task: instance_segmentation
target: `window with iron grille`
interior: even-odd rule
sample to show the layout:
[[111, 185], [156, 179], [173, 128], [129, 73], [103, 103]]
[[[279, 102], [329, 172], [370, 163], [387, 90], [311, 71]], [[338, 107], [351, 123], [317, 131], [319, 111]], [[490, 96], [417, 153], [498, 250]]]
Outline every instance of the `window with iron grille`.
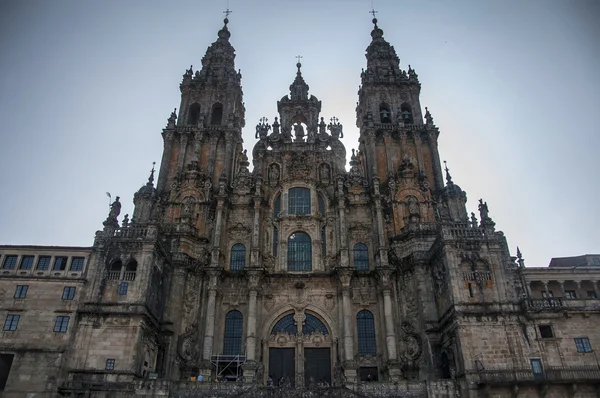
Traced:
[[231, 250], [230, 265], [230, 270], [235, 271], [243, 270], [245, 266], [246, 254], [246, 249], [244, 245], [240, 243], [234, 244]]
[[374, 318], [372, 313], [367, 310], [363, 310], [357, 313], [357, 326], [358, 348], [359, 355], [376, 355], [376, 340]]
[[27, 293], [28, 289], [28, 285], [17, 285], [15, 293], [14, 298], [18, 299], [22, 299], [26, 298]]
[[82, 271], [85, 259], [84, 257], [73, 257], [71, 261], [70, 271]]
[[576, 293], [574, 290], [566, 290], [565, 293], [565, 298], [568, 299], [575, 299], [577, 298]]
[[31, 270], [33, 267], [34, 260], [34, 256], [30, 255], [26, 256], [23, 256], [20, 264], [19, 269], [24, 270]]
[[598, 298], [596, 292], [594, 291], [587, 291], [587, 298], [590, 299], [594, 299]]
[[55, 271], [62, 271], [66, 269], [67, 262], [68, 258], [63, 256], [56, 256], [55, 259], [53, 269]]
[[16, 255], [6, 255], [4, 259], [3, 265], [2, 268], [5, 269], [14, 269], [17, 263], [17, 260], [18, 256]]
[[6, 331], [16, 331], [20, 319], [20, 315], [12, 314], [8, 314], [4, 324], [3, 330]]
[[288, 271], [312, 271], [312, 253], [311, 240], [308, 234], [301, 232], [295, 232], [288, 238], [288, 263], [287, 267]]
[[240, 311], [234, 310], [227, 313], [225, 323], [224, 343], [223, 352], [224, 355], [237, 355], [242, 353], [242, 341], [243, 321], [243, 317]]
[[274, 326], [271, 332], [272, 336], [278, 333], [286, 333], [292, 335], [296, 335], [298, 332], [297, 326], [294, 319], [294, 314], [288, 314], [280, 319]]
[[118, 294], [121, 295], [127, 295], [128, 289], [128, 282], [121, 282], [118, 287]]
[[305, 316], [305, 321], [303, 325], [302, 332], [305, 335], [310, 335], [314, 333], [319, 332], [325, 335], [328, 335], [328, 331], [324, 323], [319, 319], [312, 314], [306, 313]]
[[57, 316], [56, 319], [54, 327], [54, 332], [65, 333], [67, 332], [70, 317], [68, 316]]
[[299, 187], [291, 188], [288, 193], [288, 214], [311, 214], [311, 210], [310, 189]]
[[366, 244], [362, 243], [358, 243], [354, 246], [353, 253], [354, 261], [354, 265], [357, 270], [369, 270], [369, 263], [368, 248]]
[[36, 270], [47, 270], [49, 269], [51, 257], [49, 256], [40, 256], [38, 259], [38, 264], [37, 262]]
[[589, 339], [586, 337], [582, 337], [580, 338], [576, 338], [574, 339], [577, 350], [579, 352], [587, 353], [592, 351], [591, 345]]
[[114, 370], [115, 364], [115, 359], [107, 359], [106, 361], [105, 370]]
[[63, 290], [62, 299], [63, 300], [73, 300], [75, 295], [76, 288], [72, 286], [65, 286]]

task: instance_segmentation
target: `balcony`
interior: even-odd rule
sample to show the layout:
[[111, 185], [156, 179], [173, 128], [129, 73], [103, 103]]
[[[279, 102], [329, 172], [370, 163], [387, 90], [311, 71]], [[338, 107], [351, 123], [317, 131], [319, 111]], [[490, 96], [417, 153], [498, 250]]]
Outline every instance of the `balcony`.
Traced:
[[565, 308], [565, 303], [564, 299], [560, 298], [544, 298], [540, 299], [527, 299], [522, 302], [526, 310], [531, 310], [536, 311], [549, 309], [554, 310], [559, 310]]
[[476, 371], [466, 372], [475, 382], [482, 385], [509, 385], [533, 383], [565, 383], [598, 382], [600, 379], [600, 368], [593, 366], [581, 366], [579, 367], [551, 367], [546, 369], [541, 373], [534, 373], [531, 368], [521, 368], [505, 369]]

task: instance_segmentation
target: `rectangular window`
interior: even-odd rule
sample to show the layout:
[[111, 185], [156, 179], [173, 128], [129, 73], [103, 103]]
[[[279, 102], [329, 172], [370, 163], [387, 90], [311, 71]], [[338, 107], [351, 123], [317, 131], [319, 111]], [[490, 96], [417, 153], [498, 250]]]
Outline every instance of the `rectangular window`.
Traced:
[[469, 297], [474, 297], [474, 293], [473, 290], [472, 285], [473, 284], [469, 283], [468, 284]]
[[17, 285], [15, 293], [14, 298], [18, 299], [22, 299], [26, 298], [27, 293], [28, 289], [28, 285]]
[[127, 295], [128, 289], [128, 282], [121, 282], [118, 287], [118, 294], [121, 295]]
[[576, 299], [576, 292], [573, 290], [566, 290], [565, 293], [565, 298], [568, 299]]
[[70, 271], [82, 271], [83, 269], [84, 262], [85, 258], [83, 257], [73, 257], [71, 261]]
[[553, 298], [554, 296], [552, 291], [543, 291], [542, 293], [542, 297], [545, 298]]
[[593, 257], [593, 264], [596, 265], [600, 265], [600, 258], [595, 257], [594, 259]]
[[37, 262], [36, 270], [48, 270], [49, 268], [51, 256], [40, 256], [38, 259], [38, 264]]
[[590, 299], [594, 299], [598, 298], [595, 291], [587, 291], [587, 298]]
[[298, 188], [291, 188], [288, 193], [288, 214], [311, 214], [311, 204], [310, 197], [311, 193], [310, 189], [306, 188], [296, 187]]
[[62, 299], [63, 300], [73, 300], [75, 295], [76, 288], [71, 286], [65, 286], [63, 290]]
[[576, 338], [574, 339], [576, 347], [578, 352], [587, 353], [592, 352], [592, 350], [590, 342], [588, 338], [586, 337], [582, 337], [580, 338]]
[[541, 339], [542, 338], [552, 338], [554, 337], [553, 332], [551, 325], [540, 325], [538, 326], [539, 330]]
[[534, 377], [535, 380], [538, 380], [543, 379], [543, 370], [542, 363], [540, 359], [530, 359], [532, 370]]
[[68, 326], [70, 317], [68, 316], [57, 316], [54, 328], [54, 332], [66, 333], [68, 329]]
[[34, 260], [34, 256], [30, 255], [26, 256], [23, 256], [20, 264], [19, 269], [24, 270], [31, 270], [33, 267]]
[[16, 255], [6, 255], [4, 259], [3, 265], [2, 268], [5, 269], [14, 269], [17, 263], [17, 260], [18, 256]]
[[20, 319], [20, 315], [10, 314], [8, 314], [4, 324], [4, 326], [3, 330], [6, 331], [16, 331]]
[[55, 259], [53, 269], [55, 271], [62, 271], [66, 269], [67, 261], [67, 257], [61, 256], [56, 256]]
[[107, 359], [106, 362], [105, 369], [108, 370], [114, 370], [115, 363], [115, 359]]

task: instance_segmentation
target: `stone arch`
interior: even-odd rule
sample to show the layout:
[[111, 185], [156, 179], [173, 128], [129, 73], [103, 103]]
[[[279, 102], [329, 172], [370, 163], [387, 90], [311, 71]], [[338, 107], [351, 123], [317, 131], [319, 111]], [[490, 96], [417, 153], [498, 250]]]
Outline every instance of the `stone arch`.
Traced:
[[197, 125], [199, 120], [200, 114], [200, 104], [196, 102], [194, 102], [194, 103], [190, 105], [188, 109], [187, 122], [188, 125], [193, 125], [193, 126]]
[[380, 123], [384, 124], [388, 124], [392, 122], [392, 116], [390, 107], [387, 103], [383, 102], [379, 105], [379, 107]]
[[221, 103], [217, 102], [212, 106], [211, 111], [211, 120], [210, 118], [211, 123], [210, 124], [214, 126], [218, 126], [222, 124], [223, 114], [223, 106]]
[[402, 103], [400, 109], [402, 119], [405, 124], [413, 124], [414, 122], [412, 107], [406, 102]]
[[[282, 318], [287, 315], [296, 313], [296, 308], [293, 306], [288, 304], [278, 308], [279, 309], [273, 311], [268, 317], [266, 317], [261, 335], [264, 336], [269, 336], [276, 323]], [[326, 309], [313, 305], [309, 305], [304, 308], [304, 313], [309, 312], [323, 322], [329, 332], [329, 335], [333, 338], [337, 337], [337, 330], [333, 327], [337, 325], [331, 317]]]

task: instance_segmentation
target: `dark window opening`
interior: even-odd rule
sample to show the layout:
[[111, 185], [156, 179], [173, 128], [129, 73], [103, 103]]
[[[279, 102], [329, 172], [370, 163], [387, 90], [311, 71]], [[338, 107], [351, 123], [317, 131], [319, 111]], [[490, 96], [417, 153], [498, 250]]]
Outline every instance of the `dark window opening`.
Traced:
[[34, 256], [23, 256], [21, 260], [21, 265], [20, 263], [19, 269], [24, 270], [31, 270], [33, 267], [34, 260]]
[[590, 299], [594, 299], [598, 298], [596, 292], [594, 291], [587, 291], [587, 298]]
[[362, 243], [357, 243], [354, 247], [353, 251], [354, 265], [357, 270], [369, 270], [369, 263], [368, 248], [366, 244]]
[[565, 298], [568, 299], [575, 299], [577, 298], [576, 293], [574, 290], [566, 290], [565, 293]]
[[297, 334], [298, 331], [296, 323], [294, 319], [294, 314], [288, 314], [280, 319], [274, 326], [271, 332], [272, 336], [278, 333], [285, 333], [293, 335]]
[[213, 105], [211, 115], [211, 125], [212, 125], [216, 126], [221, 125], [222, 121], [223, 111], [223, 105], [218, 103]]
[[365, 382], [374, 382], [378, 381], [378, 368], [376, 367], [360, 367], [359, 370], [359, 375], [360, 381]]
[[405, 103], [401, 105], [401, 117], [405, 124], [413, 124], [413, 117], [412, 110], [410, 105], [406, 103]]
[[242, 343], [243, 321], [243, 317], [240, 311], [234, 310], [227, 313], [225, 323], [224, 343], [223, 352], [224, 355], [237, 355], [242, 353]]
[[327, 250], [326, 233], [326, 229], [324, 225], [321, 229], [321, 235], [322, 251], [322, 255], [325, 256], [327, 255]]
[[0, 354], [0, 391], [3, 391], [5, 388], [12, 364], [14, 358], [14, 354]]
[[273, 256], [275, 257], [277, 256], [278, 248], [278, 229], [275, 227], [274, 226], [273, 233]]
[[588, 338], [587, 337], [584, 337], [580, 338], [576, 338], [574, 339], [576, 346], [578, 352], [582, 352], [587, 353], [592, 352], [592, 350], [590, 342]]
[[56, 256], [55, 259], [53, 269], [55, 271], [63, 271], [66, 269], [67, 261], [67, 257], [61, 256]]
[[391, 123], [391, 112], [389, 106], [386, 104], [381, 104], [379, 110], [380, 116], [380, 120], [382, 124], [387, 124]]
[[6, 331], [16, 331], [17, 329], [20, 318], [20, 315], [12, 314], [8, 314], [4, 324], [3, 330]]
[[40, 256], [38, 259], [38, 264], [37, 262], [36, 270], [47, 270], [49, 269], [51, 257], [49, 256]]
[[470, 297], [474, 297], [474, 293], [473, 288], [471, 283], [468, 283], [469, 298]]
[[128, 282], [121, 282], [118, 287], [118, 294], [121, 295], [127, 295], [128, 289]]
[[440, 366], [441, 378], [444, 379], [450, 379], [452, 376], [451, 367], [451, 361], [447, 353], [443, 352], [440, 359]]
[[17, 263], [17, 260], [18, 256], [16, 255], [8, 255], [6, 256], [5, 256], [2, 268], [5, 269], [14, 269]]
[[114, 370], [115, 364], [115, 359], [107, 359], [106, 362], [105, 369], [108, 370]]
[[65, 286], [63, 290], [62, 299], [63, 300], [73, 300], [75, 295], [76, 288], [72, 286]]
[[244, 269], [245, 265], [246, 253], [246, 249], [244, 245], [240, 243], [234, 244], [231, 250], [230, 265], [230, 271], [239, 271]]
[[18, 299], [22, 299], [26, 298], [27, 293], [28, 289], [28, 285], [17, 285], [16, 290], [14, 296], [14, 298]]
[[198, 103], [194, 103], [189, 107], [187, 123], [189, 125], [194, 125], [194, 126], [198, 124], [200, 113], [200, 106]]
[[55, 323], [54, 330], [54, 332], [62, 333], [66, 333], [68, 329], [68, 326], [70, 317], [68, 316], [57, 316]]
[[127, 281], [131, 281], [135, 280], [136, 276], [137, 268], [137, 261], [133, 259], [130, 259], [127, 263], [125, 267], [125, 271], [123, 275], [123, 280]]
[[82, 271], [85, 259], [84, 257], [73, 257], [71, 261], [70, 271]]
[[538, 328], [540, 333], [540, 337], [543, 338], [552, 338], [554, 337], [553, 332], [551, 325], [539, 325]]
[[359, 355], [368, 355], [372, 356], [376, 355], [376, 340], [374, 318], [372, 313], [367, 310], [361, 310], [357, 315], [357, 328], [358, 350]]
[[288, 238], [288, 271], [312, 271], [312, 244], [309, 235], [303, 232], [295, 232]]
[[306, 188], [298, 187], [296, 188], [290, 188], [288, 195], [288, 214], [311, 214], [311, 206], [310, 189]]

